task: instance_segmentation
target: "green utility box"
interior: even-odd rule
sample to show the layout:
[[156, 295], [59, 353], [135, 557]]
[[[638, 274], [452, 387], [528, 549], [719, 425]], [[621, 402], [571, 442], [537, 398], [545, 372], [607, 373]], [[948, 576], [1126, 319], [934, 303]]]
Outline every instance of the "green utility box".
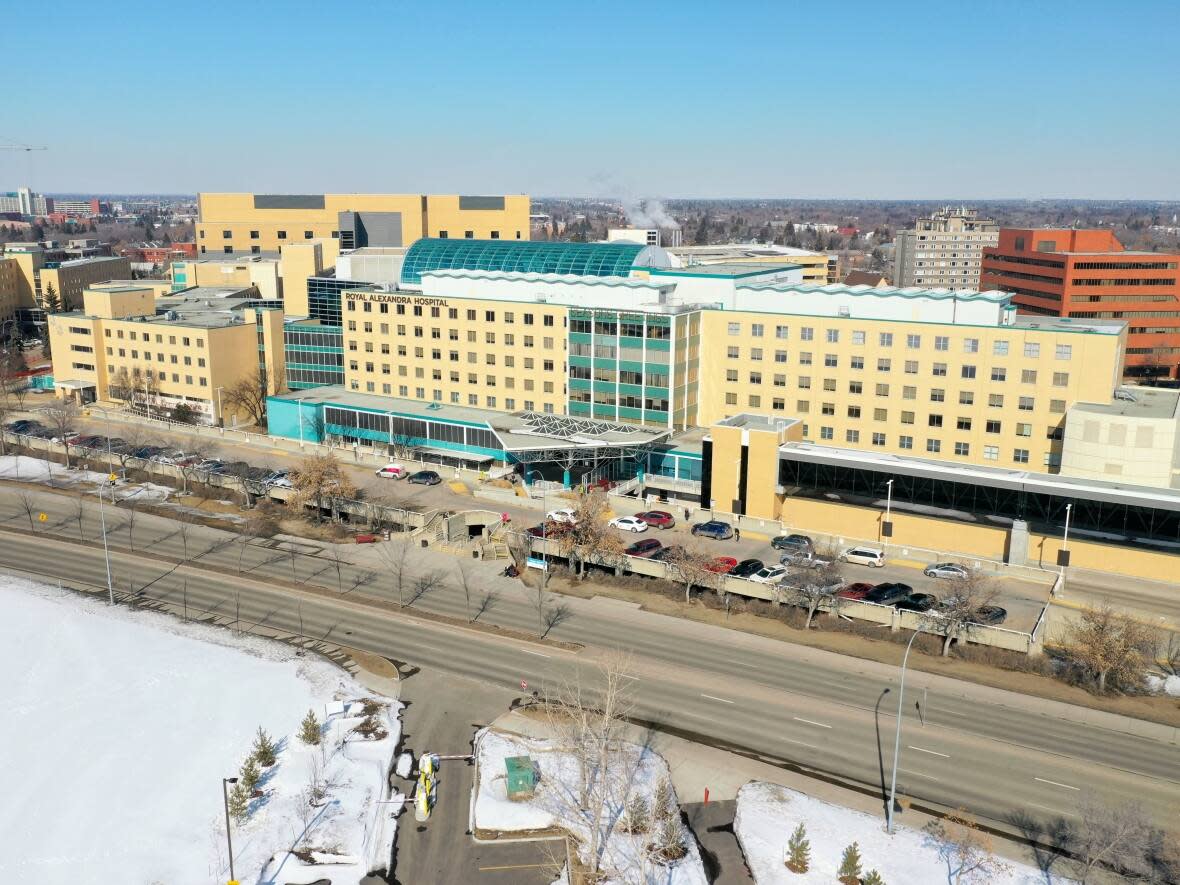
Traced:
[[506, 770], [506, 787], [507, 797], [513, 801], [524, 801], [532, 798], [540, 777], [539, 767], [529, 756], [510, 757], [505, 760]]

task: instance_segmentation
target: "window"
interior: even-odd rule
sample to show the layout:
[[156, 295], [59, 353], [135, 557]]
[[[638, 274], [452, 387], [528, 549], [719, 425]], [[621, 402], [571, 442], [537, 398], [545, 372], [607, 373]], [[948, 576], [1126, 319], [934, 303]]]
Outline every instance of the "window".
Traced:
[[961, 368], [961, 377], [964, 379], [974, 379], [976, 376], [976, 367], [972, 365], [963, 365]]
[[1033, 411], [1035, 402], [1033, 397], [1025, 397], [1023, 396], [1019, 398], [1018, 405], [1018, 409], [1022, 411]]
[[1067, 387], [1069, 383], [1069, 373], [1063, 372], [1053, 372], [1053, 387]]
[[788, 352], [784, 350], [776, 350], [774, 359], [776, 363], [786, 363], [788, 360]]
[[855, 345], [865, 345], [866, 333], [862, 330], [852, 332], [852, 343]]
[[921, 335], [909, 334], [906, 337], [906, 345], [908, 349], [918, 349], [921, 345]]
[[1036, 384], [1037, 380], [1037, 371], [1035, 370], [1024, 369], [1021, 373], [1021, 383], [1026, 384]]
[[[304, 230], [304, 239], [312, 239], [314, 236], [314, 232], [310, 230]], [[418, 396], [422, 396], [421, 392]]]
[[994, 382], [1006, 382], [1006, 368], [992, 367], [990, 378]]
[[879, 333], [879, 345], [882, 347], [891, 347], [893, 342], [893, 337], [892, 333]]
[[773, 382], [774, 386], [779, 387], [786, 387], [786, 375], [782, 374], [775, 374], [773, 377]]
[[887, 372], [891, 370], [891, 360], [887, 358], [879, 358], [877, 361], [877, 370], [883, 372]]
[[725, 397], [725, 401], [727, 405], [737, 405], [737, 393], [726, 393]]
[[820, 438], [822, 439], [829, 440], [833, 439], [834, 433], [833, 428], [829, 427], [820, 427]]
[[930, 400], [933, 402], [945, 402], [945, 390], [935, 388], [930, 391]]
[[899, 448], [905, 450], [912, 450], [913, 446], [913, 436], [901, 435], [899, 438]]
[[836, 379], [825, 378], [823, 382], [823, 389], [826, 391], [830, 391], [834, 392], [837, 388], [837, 384]]
[[985, 424], [985, 429], [988, 434], [999, 434], [1001, 431], [1002, 425], [1000, 421], [996, 420], [988, 420]]
[[1065, 400], [1053, 399], [1050, 402], [1049, 412], [1056, 414], [1063, 414], [1066, 410], [1066, 404]]
[[886, 436], [884, 433], [874, 432], [871, 437], [872, 445], [877, 446], [886, 446]]
[[859, 419], [861, 416], [861, 406], [847, 406], [847, 416], [850, 418]]
[[883, 422], [887, 420], [887, 410], [883, 408], [874, 408], [874, 420], [877, 421]]
[[915, 386], [903, 386], [903, 399], [911, 400], [916, 399], [917, 389]]
[[821, 414], [828, 416], [834, 416], [835, 412], [835, 407], [834, 403], [825, 403], [827, 402], [821, 404]]
[[864, 367], [864, 358], [860, 356], [853, 356], [850, 360], [851, 368], [855, 370], [862, 370]]
[[1005, 340], [998, 340], [993, 343], [993, 356], [1007, 356], [1009, 353], [1009, 342]]
[[762, 361], [763, 357], [763, 352], [762, 348], [751, 348], [750, 359], [753, 361]]
[[904, 366], [904, 370], [906, 374], [918, 374], [919, 369], [919, 365], [917, 361], [906, 360]]
[[875, 387], [875, 392], [878, 397], [887, 397], [889, 394], [889, 384], [879, 383]]
[[739, 358], [739, 348], [735, 346], [729, 346], [727, 349], [727, 358], [731, 359], [735, 359]]
[[985, 460], [998, 460], [999, 450], [999, 446], [984, 446], [983, 451], [983, 456]]
[[749, 383], [755, 385], [760, 385], [762, 380], [761, 372], [749, 372]]
[[1029, 462], [1029, 450], [1025, 449], [1017, 448], [1013, 452], [1013, 460], [1015, 463], [1026, 464]]
[[1040, 344], [1036, 342], [1025, 342], [1023, 349], [1023, 353], [1026, 358], [1039, 358], [1040, 354]]
[[797, 380], [797, 386], [801, 389], [811, 389], [811, 380], [809, 376], [799, 376]]
[[1057, 344], [1055, 350], [1055, 359], [1060, 360], [1070, 360], [1072, 356], [1072, 346], [1065, 344]]
[[963, 417], [961, 416], [957, 418], [956, 426], [957, 430], [970, 431], [972, 427], [972, 419], [969, 417]]
[[1022, 437], [1032, 437], [1032, 425], [1029, 423], [1018, 423], [1016, 426], [1016, 435]]
[[859, 443], [859, 431], [850, 429], [846, 431], [846, 442], [855, 444]]
[[932, 369], [932, 373], [934, 377], [945, 377], [947, 374], [947, 363], [934, 363]]
[[954, 454], [957, 456], [968, 456], [970, 451], [969, 444], [965, 442], [954, 442]]
[[741, 335], [741, 324], [737, 322], [730, 322], [727, 327], [728, 335], [733, 336]]
[[940, 351], [949, 351], [949, 337], [945, 336], [935, 336], [934, 342], [935, 350]]
[[911, 411], [903, 411], [901, 414], [901, 424], [915, 424], [915, 413]]
[[979, 349], [979, 339], [975, 338], [966, 338], [964, 341], [964, 352], [970, 354], [978, 353]]
[[838, 343], [839, 339], [839, 329], [826, 329], [826, 341], [829, 343]]
[[287, 237], [287, 232], [284, 230], [278, 230], [277, 233], [277, 239], [281, 240], [285, 240]]
[[928, 417], [928, 426], [933, 427], [943, 427], [943, 416], [939, 414], [930, 414]]
[[927, 439], [926, 444], [926, 451], [929, 453], [939, 453], [941, 450], [941, 441], [937, 439]]
[[789, 338], [789, 327], [782, 325], [776, 325], [776, 338], [785, 340]]
[[811, 327], [802, 327], [800, 331], [800, 336], [801, 340], [809, 341], [814, 339], [814, 329]]
[[223, 230], [222, 235], [223, 239], [232, 239], [232, 230]]
[[800, 365], [812, 365], [812, 354], [809, 352], [800, 352], [799, 357]]
[[825, 354], [824, 361], [825, 367], [838, 367], [838, 359], [837, 355], [831, 354]]
[[754, 337], [763, 337], [764, 333], [764, 325], [760, 323], [755, 323], [751, 325], [751, 335]]
[[810, 401], [806, 400], [797, 400], [796, 410], [801, 413], [809, 413], [810, 407]]
[[760, 403], [761, 397], [758, 395], [750, 395], [748, 398], [748, 406], [754, 408], [760, 407]]

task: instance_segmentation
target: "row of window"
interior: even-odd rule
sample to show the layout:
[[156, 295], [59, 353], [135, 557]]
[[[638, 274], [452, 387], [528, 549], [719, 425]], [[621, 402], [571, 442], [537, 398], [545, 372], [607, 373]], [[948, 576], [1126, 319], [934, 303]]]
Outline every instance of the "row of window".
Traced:
[[666, 325], [646, 325], [642, 322], [615, 322], [607, 320], [571, 319], [569, 325], [571, 333], [592, 334], [597, 336], [642, 338], [646, 337], [652, 339], [669, 339], [671, 335], [671, 327]]
[[[991, 367], [989, 379], [993, 382], [1005, 382], [1009, 379], [1007, 367]], [[1069, 372], [1052, 372], [1052, 384], [1056, 387], [1068, 387], [1070, 378]], [[976, 365], [960, 365], [960, 378], [970, 380], [979, 377]], [[1038, 384], [1038, 370], [1023, 369], [1020, 378], [1022, 384]], [[944, 363], [933, 363], [931, 369], [933, 377], [948, 377], [948, 365]], [[823, 365], [827, 368], [839, 368], [839, 357], [834, 354], [825, 354]], [[877, 372], [891, 372], [891, 360], [880, 357], [877, 361]], [[919, 373], [918, 361], [904, 361], [905, 374], [915, 375]], [[799, 356], [799, 365], [813, 365], [812, 353], [802, 351]], [[849, 366], [854, 370], [864, 370], [864, 358], [853, 356]], [[749, 383], [762, 384], [762, 371], [750, 371]], [[726, 382], [737, 382], [739, 378], [737, 369], [726, 369]], [[861, 393], [863, 383], [859, 381], [849, 381], [849, 392]], [[787, 355], [785, 351], [775, 351], [775, 363], [787, 363]], [[787, 378], [783, 373], [774, 375], [776, 385], [784, 386]], [[878, 395], [888, 396], [888, 384], [879, 384], [877, 388]], [[760, 348], [749, 357], [753, 361], [761, 361], [762, 356]], [[731, 348], [728, 356], [735, 359], [740, 357], [736, 348]]]
[[[1030, 459], [1030, 450], [1022, 448], [1013, 448], [1012, 462], [1018, 464], [1028, 464]], [[970, 446], [969, 442], [955, 441], [953, 445], [953, 455], [961, 457], [970, 457]], [[940, 454], [942, 450], [942, 440], [935, 438], [927, 438], [925, 450], [931, 454]], [[983, 459], [988, 460], [999, 460], [1000, 446], [990, 445], [983, 447]], [[902, 434], [898, 440], [898, 448], [904, 450], [912, 450], [914, 446], [914, 437]], [[872, 446], [887, 446], [887, 438], [885, 433], [873, 433], [871, 439]], [[845, 443], [860, 444], [860, 432], [856, 430], [848, 430], [845, 434]], [[820, 440], [834, 440], [834, 428], [826, 426], [820, 426]], [[1046, 454], [1045, 464], [1053, 464], [1061, 456]]]
[[[1030, 412], [1036, 410], [1036, 398], [1029, 396], [1021, 396], [1017, 398], [1017, 410]], [[1064, 414], [1066, 410], [1066, 400], [1058, 399], [1049, 399], [1049, 412], [1053, 414]], [[987, 404], [989, 408], [1003, 408], [1005, 404], [1005, 394], [989, 394]], [[974, 392], [960, 390], [958, 400], [959, 405], [974, 405], [975, 400]], [[946, 402], [945, 391], [941, 389], [933, 389], [931, 393], [931, 402]], [[798, 389], [812, 390], [811, 378], [800, 376], [797, 382]], [[726, 405], [738, 406], [738, 393], [728, 391], [725, 395]], [[824, 379], [823, 390], [836, 393], [835, 379]], [[916, 388], [903, 388], [903, 399], [916, 400]], [[861, 405], [852, 405], [848, 407], [850, 417], [860, 417]], [[748, 394], [748, 405], [753, 406], [757, 404], [753, 401], [761, 399], [757, 394]], [[877, 420], [885, 420], [886, 409], [876, 408], [875, 413], [880, 416]], [[903, 423], [913, 423], [905, 420], [905, 416], [912, 416], [913, 412], [902, 412]], [[774, 386], [786, 386], [778, 384]]]
[[[164, 353], [157, 353], [154, 358], [158, 363], [171, 362], [171, 364], [179, 364], [179, 358], [177, 354], [170, 355], [170, 359], [166, 359]], [[187, 366], [194, 365], [192, 356], [184, 355], [183, 364]], [[153, 353], [145, 350], [142, 357], [150, 363], [153, 359]], [[140, 352], [136, 349], [130, 349], [130, 358], [135, 359], [140, 358]], [[128, 353], [126, 348], [119, 347], [117, 351], [119, 357], [127, 357]], [[206, 367], [206, 359], [202, 357], [197, 357], [197, 367]], [[115, 356], [115, 348], [109, 346], [105, 348], [107, 356]], [[87, 352], [92, 349], [86, 348]]]
[[[356, 312], [358, 303], [362, 305], [360, 311], [366, 313], [373, 313], [374, 301], [346, 301], [346, 311]], [[515, 323], [516, 311], [504, 311], [499, 322], [510, 325]], [[482, 321], [490, 323], [498, 322], [496, 310], [484, 310]], [[479, 311], [475, 309], [466, 309], [465, 314], [466, 321], [476, 323], [479, 319]], [[555, 327], [555, 314], [542, 314], [542, 326]], [[535, 325], [535, 313], [525, 312], [522, 316], [523, 325]], [[423, 304], [410, 305], [412, 315], [418, 317], [425, 316]], [[391, 313], [389, 302], [379, 302], [377, 312], [383, 314]], [[438, 306], [430, 306], [430, 318], [441, 318], [442, 307]], [[447, 308], [447, 318], [453, 320], [460, 319], [458, 308]], [[406, 303], [396, 303], [393, 312], [398, 315], [406, 315]], [[563, 328], [565, 325], [565, 318], [562, 314]]]
[[[541, 364], [542, 371], [553, 372], [557, 367], [556, 361], [551, 359], [542, 359]], [[533, 357], [524, 357], [521, 362], [525, 371], [533, 371], [537, 364]], [[516, 368], [514, 355], [504, 355], [502, 358], [504, 367]], [[484, 365], [493, 366], [497, 364], [497, 354], [487, 353], [484, 359]], [[469, 364], [477, 364], [479, 355], [475, 352], [467, 352], [465, 361]], [[398, 344], [395, 351], [399, 357], [408, 357], [407, 346]], [[442, 350], [436, 348], [431, 350], [431, 360], [442, 361]], [[459, 362], [459, 351], [448, 351], [449, 362]], [[391, 355], [390, 345], [383, 342], [380, 346], [380, 354]], [[424, 359], [424, 348], [417, 347], [413, 349], [415, 358]], [[364, 351], [368, 353], [374, 353], [374, 346], [372, 342], [365, 342]], [[349, 341], [349, 351], [355, 353], [358, 349], [355, 341]], [[398, 366], [399, 374], [405, 374], [407, 366], [403, 364]], [[561, 363], [560, 372], [565, 373], [565, 364]], [[353, 360], [350, 365], [355, 366], [357, 361]], [[420, 366], [416, 371], [422, 371]], [[384, 364], [387, 369], [389, 364]]]
[[637, 385], [645, 385], [651, 387], [667, 387], [669, 378], [667, 374], [651, 372], [646, 373], [627, 370], [615, 370], [604, 368], [593, 368], [573, 365], [569, 370], [569, 377], [578, 379], [614, 383]]
[[[131, 330], [127, 337], [132, 341], [140, 340], [147, 342], [152, 342], [152, 333], [145, 331], [139, 334], [135, 330]], [[108, 328], [104, 330], [105, 338], [125, 338], [123, 329], [115, 329], [116, 334], [112, 337], [112, 330]], [[186, 336], [179, 336], [180, 345], [187, 347], [192, 346], [192, 339]], [[178, 341], [178, 335], [168, 335], [168, 345], [176, 345]], [[195, 338], [195, 344], [196, 348], [203, 348], [205, 343], [203, 338]], [[155, 343], [162, 344], [164, 337], [161, 333], [155, 333]]]
[[[1023, 355], [1028, 358], [1039, 358], [1041, 353], [1041, 342], [1027, 341], [1023, 343]], [[950, 336], [932, 335], [934, 351], [945, 351], [952, 349]], [[995, 340], [992, 345], [992, 351], [994, 356], [1007, 356], [1010, 352], [1010, 342], [1006, 340]], [[980, 353], [980, 338], [962, 338], [963, 353]], [[1061, 360], [1072, 359], [1072, 344], [1055, 344], [1055, 358]], [[906, 349], [921, 349], [923, 338], [922, 334], [912, 333], [904, 336]], [[879, 332], [877, 342], [879, 347], [888, 348], [894, 345], [894, 332]], [[867, 345], [868, 333], [863, 330], [853, 330], [850, 335], [852, 345]], [[824, 330], [824, 340], [828, 343], [840, 343], [842, 329], [829, 328]], [[799, 338], [803, 341], [815, 340], [815, 327], [800, 327]], [[727, 327], [728, 336], [738, 336], [742, 334], [743, 326], [742, 322], [728, 322]], [[749, 334], [753, 337], [764, 337], [766, 326], [761, 323], [751, 323]], [[782, 340], [790, 339], [790, 326], [776, 325], [775, 338]]]
[[[478, 374], [470, 372], [466, 374], [466, 384], [482, 384], [489, 387], [497, 386], [497, 375], [484, 375], [482, 381]], [[516, 385], [516, 377], [506, 375], [503, 379], [503, 386], [509, 389], [514, 389]], [[536, 381], [531, 378], [526, 378], [521, 381], [524, 390], [531, 391], [535, 389]], [[363, 371], [369, 374], [375, 374], [378, 370], [374, 362], [364, 362]], [[555, 381], [543, 381], [542, 390], [547, 393], [555, 393]], [[457, 371], [450, 371], [447, 376], [452, 383], [461, 383], [461, 373]], [[431, 380], [443, 381], [443, 373], [441, 369], [431, 369]], [[380, 375], [393, 375], [392, 366], [386, 363], [380, 365]], [[403, 377], [409, 377], [406, 365], [398, 365], [396, 375]], [[425, 379], [425, 370], [421, 367], [414, 367], [414, 378]], [[357, 372], [362, 370], [359, 362], [354, 360], [349, 363], [350, 371]]]
[[[142, 383], [143, 379], [151, 379], [154, 375], [152, 370], [142, 370], [138, 367], [133, 367], [130, 371], [129, 377], [133, 383], [138, 381]], [[195, 383], [199, 386], [208, 387], [208, 378], [204, 376], [196, 376], [195, 381], [193, 375], [184, 375], [184, 383], [191, 386]], [[115, 373], [121, 371], [111, 366], [111, 371], [109, 384], [113, 389], [119, 386], [115, 378]], [[160, 382], [168, 382], [170, 373], [159, 371], [154, 374]], [[171, 383], [180, 383], [181, 375], [177, 373], [171, 373]]]
[[[347, 329], [351, 332], [362, 331], [366, 333], [377, 331], [383, 335], [390, 335], [391, 324], [366, 321], [359, 324], [356, 320], [348, 320]], [[484, 335], [484, 343], [493, 345], [497, 344], [497, 332], [486, 331]], [[555, 349], [555, 337], [545, 336], [541, 339], [543, 349]], [[503, 345], [508, 346], [516, 346], [515, 333], [503, 333]], [[431, 327], [429, 338], [441, 341], [443, 330], [438, 327]], [[460, 341], [460, 333], [458, 329], [447, 329], [447, 339], [451, 341]], [[531, 335], [522, 335], [523, 347], [530, 348], [535, 346], [535, 338]], [[421, 338], [425, 337], [425, 327], [415, 325], [412, 329], [412, 337]], [[407, 326], [403, 324], [396, 324], [395, 334], [400, 337], [408, 337]], [[474, 330], [466, 330], [466, 340], [470, 343], [478, 343], [478, 333]], [[349, 348], [355, 350], [356, 340], [349, 339]]]
[[653, 397], [643, 397], [635, 395], [622, 394], [617, 396], [609, 392], [595, 391], [573, 391], [570, 395], [570, 402], [592, 403], [598, 406], [606, 406], [636, 409], [643, 409], [649, 411], [668, 412], [669, 404], [667, 398]]

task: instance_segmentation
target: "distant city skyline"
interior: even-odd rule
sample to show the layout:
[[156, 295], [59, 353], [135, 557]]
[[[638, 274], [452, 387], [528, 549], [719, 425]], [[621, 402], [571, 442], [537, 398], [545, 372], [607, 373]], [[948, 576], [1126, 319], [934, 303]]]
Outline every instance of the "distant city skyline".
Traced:
[[1180, 62], [1171, 43], [1180, 26], [1180, 3], [1140, 2], [1119, 9], [1087, 0], [1064, 7], [999, 1], [985, 6], [909, 3], [889, 7], [852, 1], [833, 7], [737, 2], [718, 7], [607, 2], [582, 7], [453, 3], [380, 7], [325, 16], [322, 5], [301, 2], [244, 6], [215, 1], [183, 23], [148, 17], [129, 4], [101, 7], [69, 1], [57, 6], [50, 36], [44, 14], [25, 4], [6, 11], [6, 29], [25, 47], [46, 41], [91, 48], [85, 66], [18, 64], [17, 87], [7, 91], [0, 142], [47, 145], [46, 152], [0, 151], [0, 191], [26, 185], [46, 193], [347, 192], [527, 193], [536, 196], [940, 200], [1039, 199], [1180, 200], [1180, 119], [1172, 110]]

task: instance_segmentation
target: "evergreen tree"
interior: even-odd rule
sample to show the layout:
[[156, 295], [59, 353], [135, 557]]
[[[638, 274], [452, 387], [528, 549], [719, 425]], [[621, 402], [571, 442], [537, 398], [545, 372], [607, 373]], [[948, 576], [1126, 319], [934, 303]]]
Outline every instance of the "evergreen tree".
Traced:
[[666, 778], [661, 780], [657, 786], [653, 802], [652, 816], [655, 821], [662, 821], [674, 815], [673, 791], [669, 782]]
[[253, 757], [261, 767], [269, 767], [274, 764], [276, 760], [275, 756], [276, 752], [275, 745], [263, 728], [260, 726], [258, 730], [254, 744]]
[[652, 853], [657, 861], [663, 863], [671, 863], [684, 857], [687, 853], [680, 820], [675, 816], [670, 816], [659, 822], [651, 847]]
[[230, 814], [234, 821], [240, 824], [245, 820], [248, 814], [249, 799], [249, 795], [243, 786], [241, 780], [238, 783], [234, 784], [228, 795], [228, 809]]
[[861, 885], [885, 885], [885, 882], [876, 869], [871, 870], [861, 878]]
[[841, 863], [837, 873], [838, 880], [845, 885], [860, 885], [861, 870], [861, 859], [857, 842], [854, 842], [844, 850]]
[[299, 736], [302, 741], [309, 745], [319, 745], [322, 737], [320, 724], [313, 710], [309, 709], [307, 714], [302, 721]]
[[250, 756], [242, 765], [238, 785], [244, 789], [248, 797], [256, 788], [262, 773], [254, 756]]
[[804, 873], [808, 871], [810, 859], [810, 846], [806, 836], [805, 825], [801, 822], [793, 832], [787, 844], [788, 856], [786, 862], [787, 868], [796, 873]]
[[634, 795], [627, 806], [626, 815], [626, 832], [633, 834], [644, 833], [648, 831], [651, 821], [651, 812], [645, 799], [640, 795]]
[[61, 311], [63, 306], [60, 296], [57, 291], [52, 282], [47, 285], [42, 297], [43, 304], [43, 308], [46, 313], [57, 313]]

